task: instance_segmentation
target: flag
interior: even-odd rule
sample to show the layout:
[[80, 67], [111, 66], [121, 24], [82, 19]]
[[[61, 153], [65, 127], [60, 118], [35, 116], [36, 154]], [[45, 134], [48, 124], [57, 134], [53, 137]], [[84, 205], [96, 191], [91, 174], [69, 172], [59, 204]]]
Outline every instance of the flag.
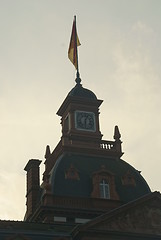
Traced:
[[71, 62], [72, 62], [78, 72], [78, 57], [77, 46], [80, 46], [81, 45], [79, 39], [77, 35], [76, 24], [76, 17], [74, 17], [74, 19], [73, 24], [71, 37], [68, 51], [68, 56]]

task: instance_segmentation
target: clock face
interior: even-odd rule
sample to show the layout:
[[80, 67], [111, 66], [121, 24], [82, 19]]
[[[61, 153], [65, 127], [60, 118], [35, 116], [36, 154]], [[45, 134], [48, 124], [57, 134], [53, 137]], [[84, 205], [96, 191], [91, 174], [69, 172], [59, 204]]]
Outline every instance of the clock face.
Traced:
[[75, 125], [77, 129], [89, 131], [96, 131], [95, 122], [95, 114], [92, 112], [86, 112], [80, 111], [76, 111], [75, 114]]

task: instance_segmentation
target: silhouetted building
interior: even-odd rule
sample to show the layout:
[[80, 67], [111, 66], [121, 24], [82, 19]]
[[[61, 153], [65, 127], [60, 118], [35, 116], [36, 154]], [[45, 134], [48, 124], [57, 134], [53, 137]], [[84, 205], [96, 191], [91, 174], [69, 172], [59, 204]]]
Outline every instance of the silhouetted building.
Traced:
[[26, 202], [27, 208], [24, 221], [20, 222], [4, 221], [0, 221], [0, 239], [17, 240], [39, 240], [43, 239], [48, 240], [94, 240], [143, 239], [161, 239], [161, 196], [159, 192], [151, 192], [149, 187], [139, 171], [123, 160], [121, 158], [123, 154], [121, 144], [121, 135], [117, 126], [114, 129], [114, 140], [102, 140], [102, 133], [100, 132], [99, 115], [99, 107], [103, 101], [98, 99], [95, 94], [91, 91], [82, 87], [79, 77], [77, 77], [75, 87], [71, 90], [56, 113], [61, 117], [62, 135], [60, 141], [52, 152], [49, 146], [46, 147], [45, 160], [45, 170], [43, 174], [43, 181], [40, 186], [39, 167], [41, 161], [36, 159], [29, 160], [25, 168], [27, 175], [27, 183]]

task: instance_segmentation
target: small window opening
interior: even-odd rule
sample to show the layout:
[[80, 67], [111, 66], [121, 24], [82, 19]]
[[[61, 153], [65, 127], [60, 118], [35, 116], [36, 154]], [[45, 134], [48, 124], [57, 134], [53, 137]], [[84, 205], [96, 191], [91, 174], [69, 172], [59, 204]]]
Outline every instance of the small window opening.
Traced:
[[102, 179], [102, 181], [100, 183], [100, 197], [103, 198], [110, 199], [110, 191], [108, 182], [104, 179]]
[[69, 117], [68, 115], [65, 119], [64, 124], [64, 130], [67, 131], [69, 130]]

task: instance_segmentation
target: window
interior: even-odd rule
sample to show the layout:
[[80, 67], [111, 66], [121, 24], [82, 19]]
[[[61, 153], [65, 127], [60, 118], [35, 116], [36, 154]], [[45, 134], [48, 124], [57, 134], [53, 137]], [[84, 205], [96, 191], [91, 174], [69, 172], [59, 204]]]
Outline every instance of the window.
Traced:
[[91, 193], [91, 197], [96, 198], [101, 198], [105, 199], [118, 200], [120, 199], [118, 194], [116, 190], [115, 175], [107, 169], [105, 165], [101, 165], [100, 169], [92, 173], [92, 178], [93, 188]]
[[69, 115], [65, 118], [64, 123], [64, 130], [67, 131], [69, 130]]
[[66, 217], [64, 217], [54, 216], [54, 222], [66, 222]]
[[108, 182], [104, 179], [102, 179], [102, 181], [100, 183], [100, 197], [103, 198], [110, 199], [110, 191]]
[[91, 219], [86, 219], [80, 218], [76, 218], [75, 221], [75, 223], [77, 223], [81, 224], [89, 222]]

